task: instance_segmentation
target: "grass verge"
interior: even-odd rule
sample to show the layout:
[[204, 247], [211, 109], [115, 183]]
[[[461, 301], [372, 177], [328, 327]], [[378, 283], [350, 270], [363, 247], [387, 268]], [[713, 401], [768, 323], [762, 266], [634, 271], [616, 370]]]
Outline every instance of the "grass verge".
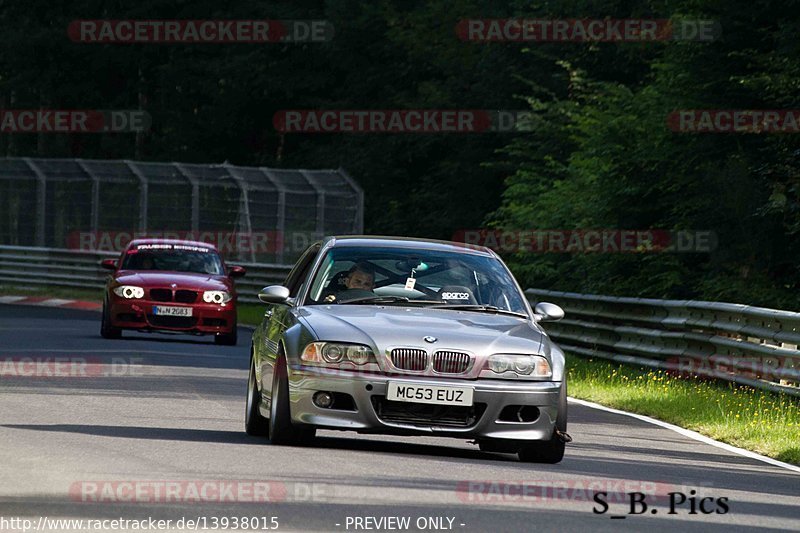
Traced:
[[789, 463], [800, 464], [800, 398], [718, 381], [679, 377], [664, 371], [620, 364], [604, 360], [584, 358], [570, 355], [567, 359], [569, 394], [573, 397], [648, 416], [692, 430], [717, 440]]

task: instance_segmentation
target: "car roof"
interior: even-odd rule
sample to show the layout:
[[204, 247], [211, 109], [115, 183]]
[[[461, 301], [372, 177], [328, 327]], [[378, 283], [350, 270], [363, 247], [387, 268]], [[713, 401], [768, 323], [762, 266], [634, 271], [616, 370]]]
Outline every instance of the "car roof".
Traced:
[[391, 247], [404, 248], [413, 247], [422, 250], [444, 251], [479, 255], [494, 256], [494, 252], [486, 247], [460, 242], [409, 237], [366, 235], [343, 235], [341, 236], [329, 236], [324, 239], [324, 243], [334, 247], [341, 246], [370, 247]]
[[130, 242], [129, 247], [151, 244], [166, 244], [201, 247], [206, 248], [216, 251], [218, 251], [215, 245], [206, 242], [198, 241], [174, 239], [152, 238], [144, 238], [142, 239], [135, 239]]

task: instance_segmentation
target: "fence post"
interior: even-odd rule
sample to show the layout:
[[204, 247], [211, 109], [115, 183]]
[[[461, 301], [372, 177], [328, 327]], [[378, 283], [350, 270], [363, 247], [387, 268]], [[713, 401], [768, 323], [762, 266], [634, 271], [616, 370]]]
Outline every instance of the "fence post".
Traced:
[[148, 181], [145, 175], [135, 165], [131, 160], [124, 160], [124, 162], [132, 172], [140, 181], [139, 216], [139, 231], [146, 233], [148, 225], [147, 223], [148, 211]]
[[46, 207], [47, 181], [46, 177], [39, 167], [33, 162], [31, 158], [22, 158], [37, 177], [37, 197], [36, 220], [35, 240], [38, 247], [46, 247]]
[[181, 163], [173, 162], [172, 164], [184, 178], [186, 178], [192, 186], [192, 219], [191, 223], [192, 231], [196, 235], [199, 231], [199, 183], [197, 179], [186, 171]]
[[286, 245], [285, 236], [285, 216], [286, 196], [285, 189], [281, 183], [271, 174], [271, 169], [261, 166], [260, 170], [276, 188], [278, 192], [278, 200], [276, 218], [277, 216], [277, 232], [281, 240], [281, 246], [276, 249], [276, 263], [282, 263], [284, 258], [284, 250]]
[[252, 226], [250, 213], [248, 187], [247, 182], [238, 173], [237, 168], [228, 163], [223, 163], [222, 167], [226, 170], [231, 177], [236, 182], [240, 189], [241, 196], [239, 209], [243, 214], [245, 221], [246, 232], [248, 233], [248, 240], [250, 243], [250, 261], [255, 263], [255, 251], [252, 244]]

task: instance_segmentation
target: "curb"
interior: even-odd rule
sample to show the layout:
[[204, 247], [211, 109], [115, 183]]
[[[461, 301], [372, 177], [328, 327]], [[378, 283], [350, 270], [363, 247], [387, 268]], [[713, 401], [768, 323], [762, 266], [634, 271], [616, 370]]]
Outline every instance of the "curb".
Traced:
[[82, 310], [95, 311], [102, 311], [102, 304], [98, 302], [53, 298], [26, 296], [8, 296], [0, 296], [0, 304], [37, 306], [42, 307], [61, 308]]

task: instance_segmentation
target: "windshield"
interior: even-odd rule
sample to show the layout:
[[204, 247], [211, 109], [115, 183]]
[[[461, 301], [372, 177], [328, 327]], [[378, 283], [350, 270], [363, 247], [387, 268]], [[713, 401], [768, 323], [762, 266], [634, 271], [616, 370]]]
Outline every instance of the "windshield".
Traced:
[[215, 250], [198, 246], [165, 244], [149, 244], [133, 247], [126, 252], [122, 266], [122, 270], [145, 270], [197, 273], [213, 275], [225, 275], [222, 260]]
[[310, 305], [337, 302], [370, 303], [370, 298], [383, 298], [382, 303], [390, 300], [407, 298], [417, 304], [471, 308], [485, 306], [528, 315], [523, 297], [505, 266], [496, 258], [483, 255], [389, 247], [383, 248], [349, 247], [343, 246], [330, 249], [314, 275], [305, 305]]

